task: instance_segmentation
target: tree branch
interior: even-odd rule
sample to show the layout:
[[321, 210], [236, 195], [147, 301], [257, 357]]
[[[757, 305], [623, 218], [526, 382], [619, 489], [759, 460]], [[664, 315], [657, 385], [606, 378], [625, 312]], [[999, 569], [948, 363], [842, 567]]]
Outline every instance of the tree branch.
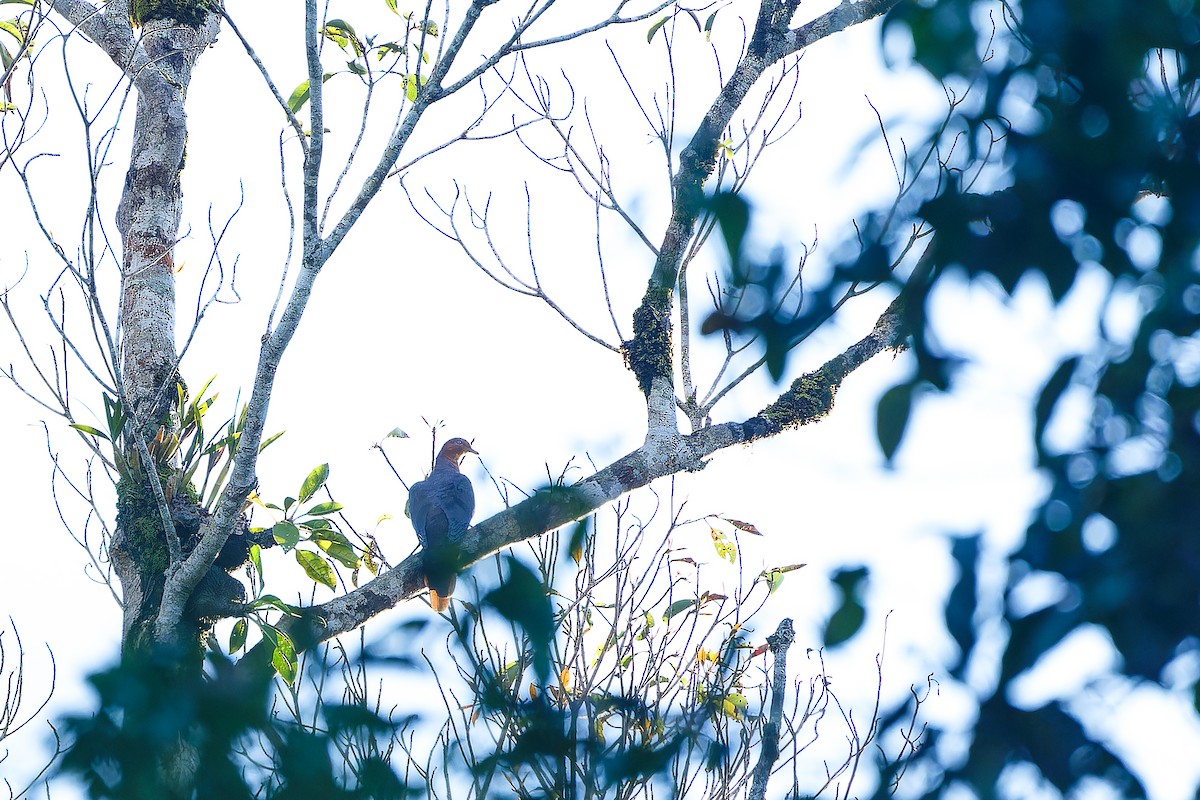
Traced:
[[136, 53], [133, 31], [129, 16], [128, 2], [124, 0], [113, 0], [104, 4], [103, 10], [81, 0], [50, 0], [50, 7], [62, 16], [99, 46], [122, 71], [131, 74], [131, 68], [145, 66], [145, 52]]
[[772, 695], [770, 709], [762, 734], [762, 746], [758, 762], [753, 773], [753, 781], [748, 800], [764, 800], [768, 781], [773, 767], [779, 755], [779, 741], [783, 712], [783, 704], [788, 683], [786, 670], [787, 652], [794, 640], [794, 632], [791, 618], [785, 618], [780, 623], [775, 633], [767, 638], [767, 642], [774, 661], [771, 688]]
[[900, 0], [861, 0], [857, 2], [843, 0], [838, 6], [805, 24], [788, 32], [788, 54], [796, 52], [820, 40], [854, 26], [883, 15], [899, 4]]
[[798, 4], [795, 0], [761, 0], [755, 28], [745, 52], [679, 156], [679, 165], [672, 179], [672, 212], [641, 304], [634, 314], [634, 337], [623, 345], [625, 356], [647, 399], [650, 435], [654, 437], [656, 428], [674, 427], [674, 358], [671, 333], [673, 294], [683, 260], [705, 203], [704, 186], [716, 168], [722, 136], [753, 85], [771, 67], [781, 59], [833, 33], [877, 16], [895, 5], [900, 0], [865, 0], [861, 3], [844, 2], [835, 9], [794, 31], [786, 28]]
[[[583, 517], [629, 492], [677, 472], [702, 470], [708, 457], [729, 446], [769, 437], [822, 419], [832, 408], [834, 396], [844, 378], [873, 356], [885, 350], [902, 348], [906, 337], [903, 294], [883, 312], [872, 332], [818, 369], [799, 378], [776, 401], [748, 420], [712, 426], [678, 439], [678, 447], [669, 451], [644, 445], [570, 487], [543, 491], [469, 529], [460, 542], [461, 565], [467, 567], [506, 547], [543, 534]], [[363, 586], [340, 597], [306, 609], [303, 617], [288, 619], [282, 627], [302, 650], [359, 627], [372, 617], [423, 591], [423, 558], [418, 552]]]

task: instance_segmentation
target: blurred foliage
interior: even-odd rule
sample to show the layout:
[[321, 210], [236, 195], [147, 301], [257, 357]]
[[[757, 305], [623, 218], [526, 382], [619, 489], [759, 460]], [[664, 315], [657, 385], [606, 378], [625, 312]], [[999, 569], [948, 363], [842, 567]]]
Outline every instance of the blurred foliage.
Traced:
[[838, 605], [826, 623], [823, 639], [826, 647], [833, 647], [844, 643], [854, 636], [862, 627], [865, 617], [865, 610], [861, 596], [863, 585], [867, 579], [870, 571], [864, 567], [837, 570], [832, 577], [832, 582], [839, 595]]
[[[1163, 669], [1196, 646], [1200, 623], [1200, 474], [1200, 339], [1197, 334], [1200, 311], [1200, 122], [1197, 118], [1200, 21], [1192, 2], [1043, 0], [1021, 4], [940, 0], [901, 4], [885, 21], [885, 37], [908, 33], [916, 62], [951, 87], [971, 86], [973, 101], [958, 108], [953, 129], [964, 148], [960, 162], [945, 166], [942, 188], [923, 203], [917, 214], [935, 229], [934, 274], [951, 267], [998, 281], [1008, 292], [1033, 273], [1041, 277], [1056, 301], [1065, 298], [1081, 270], [1109, 273], [1107, 308], [1124, 301], [1137, 308], [1133, 331], [1122, 330], [1101, 315], [1096, 343], [1086, 352], [1064, 356], [1033, 407], [1038, 464], [1052, 483], [1021, 547], [1007, 557], [1007, 591], [1000, 607], [976, 589], [981, 550], [977, 536], [952, 543], [961, 578], [947, 600], [946, 625], [962, 652], [950, 676], [964, 683], [984, 630], [1006, 629], [996, 683], [979, 691], [979, 714], [965, 759], [943, 761], [936, 746], [925, 749], [919, 760], [936, 775], [930, 797], [967, 785], [980, 797], [994, 797], [1006, 766], [1031, 763], [1059, 791], [1075, 790], [1087, 775], [1103, 779], [1121, 796], [1145, 794], [1132, 768], [1081, 724], [1061, 697], [1038, 707], [1016, 706], [1009, 689], [1040, 660], [1081, 625], [1103, 626], [1119, 656], [1119, 670], [1131, 680], [1167, 683]], [[1090, 398], [1091, 418], [1086, 439], [1063, 453], [1049, 447], [1042, 434], [1067, 393]], [[1029, 581], [1056, 575], [1062, 591], [1032, 611], [1016, 598]], [[934, 357], [918, 334], [917, 356]], [[996, 170], [985, 180], [973, 181], [989, 162]]]
[[410, 792], [378, 751], [352, 758], [351, 740], [382, 734], [385, 741], [397, 725], [361, 703], [322, 703], [320, 715], [306, 725], [285, 723], [273, 710], [271, 673], [242, 669], [216, 651], [210, 653], [204, 674], [179, 668], [190, 660], [167, 648], [147, 653], [127, 653], [119, 665], [90, 678], [99, 699], [99, 710], [93, 715], [68, 718], [65, 725], [74, 742], [61, 763], [61, 769], [82, 779], [89, 797], [122, 800], [157, 800], [164, 797], [299, 798], [401, 798]]
[[[809, 650], [795, 679], [782, 667], [791, 639], [769, 647], [754, 626], [767, 598], [796, 564], [765, 571], [729, 596], [702, 589], [710, 570], [655, 530], [652, 543], [644, 527], [618, 506], [612, 531], [579, 540], [572, 528], [534, 540], [524, 554], [499, 557], [471, 571], [448, 616], [405, 621], [352, 655], [338, 642], [292, 655], [291, 673], [249, 658], [234, 664], [212, 639], [203, 669], [179, 666], [196, 663], [179, 650], [128, 651], [120, 664], [90, 678], [99, 700], [97, 713], [65, 719], [65, 732], [73, 742], [59, 769], [81, 780], [89, 797], [128, 800], [179, 797], [263, 798], [540, 797], [747, 797], [751, 770], [764, 751], [813, 796], [847, 796], [866, 753], [879, 757], [890, 775], [900, 775], [913, 747], [885, 756], [875, 709], [857, 719], [836, 695], [818, 650]], [[722, 520], [738, 532], [758, 533], [754, 524], [714, 516], [682, 523], [677, 508], [667, 523], [670, 530]], [[838, 730], [840, 758], [806, 753], [819, 731]], [[844, 589], [854, 595], [866, 571], [847, 573]], [[905, 733], [907, 743], [920, 741], [915, 715]], [[324, 474], [318, 468], [306, 483], [314, 493]], [[699, 536], [698, 557], [707, 552], [707, 537]], [[266, 639], [279, 629], [259, 623]]]
[[[924, 390], [950, 390], [958, 361], [929, 334], [927, 300], [948, 270], [1013, 292], [1021, 281], [1042, 283], [1056, 303], [1067, 297], [1082, 272], [1106, 281], [1107, 295], [1096, 311], [1096, 338], [1083, 352], [1063, 353], [1031, 407], [1037, 464], [1050, 481], [1049, 492], [1016, 551], [1003, 556], [1007, 579], [1003, 598], [980, 596], [978, 575], [988, 556], [978, 536], [955, 538], [950, 546], [961, 577], [946, 601], [945, 626], [961, 651], [948, 676], [978, 694], [979, 715], [968, 740], [946, 748], [927, 746], [918, 757], [934, 797], [968, 788], [981, 798], [1004, 791], [1006, 768], [1030, 764], [1064, 794], [1094, 776], [1128, 797], [1145, 794], [1132, 768], [1070, 713], [1067, 696], [1031, 708], [1015, 706], [1010, 689], [1072, 632], [1087, 626], [1110, 637], [1122, 676], [1188, 694], [1200, 712], [1200, 683], [1189, 673], [1183, 688], [1165, 670], [1200, 647], [1200, 388], [1200, 17], [1192, 0], [1042, 0], [1019, 4], [1003, 0], [924, 0], [900, 3], [885, 19], [882, 36], [888, 53], [910, 52], [914, 64], [945, 86], [949, 111], [924, 146], [904, 147], [907, 163], [896, 163], [900, 188], [893, 205], [859, 220], [857, 247], [832, 269], [807, 281], [801, 300], [788, 303], [780, 267], [748, 262], [743, 244], [751, 207], [741, 199], [715, 195], [707, 210], [720, 226], [731, 265], [723, 304], [704, 322], [703, 332], [756, 337], [776, 378], [795, 347], [849, 295], [882, 285], [905, 293], [917, 373], [881, 396], [877, 414], [878, 443], [889, 462], [901, 448], [909, 416]], [[828, 645], [852, 634], [859, 613], [851, 572], [834, 576], [842, 601], [825, 634]], [[1053, 420], [1091, 405], [1082, 440], [1051, 446], [1044, 435]], [[1000, 630], [996, 683], [968, 680], [968, 667], [992, 660]], [[1029, 608], [1033, 585], [1059, 587]], [[930, 743], [951, 732], [930, 728]], [[904, 267], [924, 251], [916, 269]]]

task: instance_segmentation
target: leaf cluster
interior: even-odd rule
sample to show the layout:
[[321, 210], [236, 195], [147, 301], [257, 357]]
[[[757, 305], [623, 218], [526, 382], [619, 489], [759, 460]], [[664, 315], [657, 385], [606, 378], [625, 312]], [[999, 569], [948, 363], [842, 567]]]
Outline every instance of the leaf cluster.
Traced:
[[[331, 19], [319, 29], [320, 36], [334, 44], [346, 55], [351, 57], [344, 70], [323, 73], [322, 83], [342, 73], [355, 75], [366, 85], [371, 86], [384, 77], [395, 73], [402, 81], [406, 97], [410, 102], [415, 100], [418, 92], [428, 79], [428, 75], [422, 73], [421, 67], [430, 64], [429, 46], [439, 35], [438, 24], [432, 20], [417, 20], [413, 13], [400, 14], [394, 2], [388, 1], [389, 8], [404, 20], [403, 35], [400, 39], [381, 41], [379, 35], [373, 34], [361, 37], [352, 24], [342, 19]], [[298, 113], [309, 101], [311, 90], [309, 80], [299, 83], [286, 100], [292, 114]], [[414, 53], [418, 63], [409, 64]]]

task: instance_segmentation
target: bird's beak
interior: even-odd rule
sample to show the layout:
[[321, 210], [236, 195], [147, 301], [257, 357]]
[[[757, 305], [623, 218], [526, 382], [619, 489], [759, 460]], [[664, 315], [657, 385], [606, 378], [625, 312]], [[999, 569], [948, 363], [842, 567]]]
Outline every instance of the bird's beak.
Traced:
[[467, 452], [478, 455], [479, 453], [473, 447], [473, 442], [468, 444], [468, 448]]

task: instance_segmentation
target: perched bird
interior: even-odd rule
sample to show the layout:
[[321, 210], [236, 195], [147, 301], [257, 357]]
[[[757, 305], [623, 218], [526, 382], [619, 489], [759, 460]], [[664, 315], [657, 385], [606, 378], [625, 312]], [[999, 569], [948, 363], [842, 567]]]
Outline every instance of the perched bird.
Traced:
[[442, 446], [429, 477], [411, 486], [408, 500], [410, 517], [423, 552], [426, 585], [429, 590], [431, 603], [435, 611], [444, 612], [449, 606], [449, 598], [455, 587], [458, 564], [457, 541], [467, 529], [473, 516], [475, 503], [473, 489], [469, 479], [460, 472], [459, 463], [467, 453], [478, 454], [467, 440], [453, 437]]

